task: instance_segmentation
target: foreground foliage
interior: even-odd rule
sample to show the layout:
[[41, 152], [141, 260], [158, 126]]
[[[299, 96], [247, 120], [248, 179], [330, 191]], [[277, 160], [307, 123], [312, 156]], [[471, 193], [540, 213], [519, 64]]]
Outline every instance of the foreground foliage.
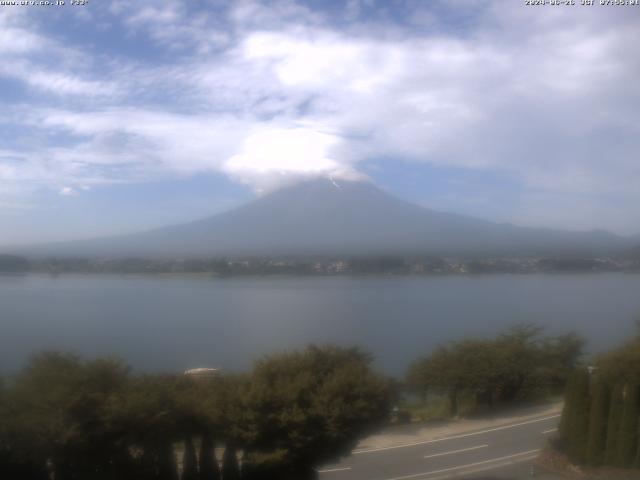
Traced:
[[560, 446], [574, 463], [596, 466], [605, 465], [626, 468], [640, 468], [640, 335], [620, 348], [597, 358], [590, 369], [582, 368], [576, 370], [568, 386], [560, 429]]
[[439, 347], [436, 351], [412, 364], [407, 375], [407, 383], [413, 391], [424, 397], [432, 393], [448, 396], [451, 416], [457, 416], [460, 412], [461, 400], [471, 397], [475, 406], [484, 404], [490, 406], [497, 404], [530, 399], [562, 391], [582, 352], [583, 340], [573, 333], [554, 337], [543, 337], [541, 329], [532, 325], [520, 325], [493, 339], [468, 339]]
[[[383, 421], [390, 410], [389, 383], [371, 370], [369, 357], [358, 350], [333, 347], [310, 347], [305, 351], [263, 358], [248, 375], [197, 379], [179, 375], [132, 375], [127, 367], [117, 360], [105, 359], [85, 361], [69, 354], [45, 353], [33, 358], [26, 368], [0, 388], [0, 478], [28, 480], [100, 480], [104, 479], [169, 480], [218, 480], [282, 478], [303, 479], [316, 477], [315, 466], [348, 453], [360, 436]], [[225, 451], [216, 457], [216, 447]]]

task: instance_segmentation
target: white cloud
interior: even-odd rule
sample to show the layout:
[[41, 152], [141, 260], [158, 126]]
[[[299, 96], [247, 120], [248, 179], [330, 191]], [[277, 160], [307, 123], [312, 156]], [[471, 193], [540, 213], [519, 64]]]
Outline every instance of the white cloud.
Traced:
[[[104, 64], [99, 76], [93, 62], [75, 51], [58, 64], [41, 61], [36, 46], [46, 35], [27, 28], [24, 17], [0, 17], [0, 40], [13, 48], [0, 59], [13, 58], [0, 66], [0, 75], [15, 78], [53, 100], [21, 107], [11, 117], [14, 126], [39, 127], [33, 137], [41, 140], [4, 148], [23, 162], [0, 160], [0, 179], [52, 185], [89, 185], [219, 171], [260, 191], [303, 175], [355, 176], [363, 163], [379, 157], [443, 166], [504, 172], [517, 179], [526, 191], [568, 195], [611, 195], [640, 203], [637, 187], [640, 93], [631, 87], [640, 75], [640, 59], [630, 46], [640, 32], [640, 25], [620, 8], [531, 9], [497, 2], [476, 2], [469, 9], [437, 1], [433, 6], [414, 2], [409, 25], [390, 25], [375, 31], [365, 19], [373, 3], [350, 2], [350, 18], [360, 20], [335, 28], [329, 15], [289, 1], [274, 2], [270, 8], [258, 1], [241, 1], [229, 8], [197, 17], [181, 3], [112, 3], [108, 10], [134, 35], [142, 33], [169, 52], [178, 47], [190, 53], [153, 64], [118, 58]], [[47, 142], [52, 134], [61, 137], [61, 142]], [[460, 30], [455, 21], [465, 22], [470, 28]], [[627, 218], [639, 213], [629, 207]]]
[[165, 48], [174, 51], [195, 49], [199, 54], [204, 54], [227, 45], [230, 40], [229, 35], [218, 21], [215, 13], [210, 13], [207, 8], [203, 8], [197, 15], [191, 14], [187, 8], [195, 6], [173, 1], [142, 0], [132, 4], [128, 2], [113, 2], [108, 9], [110, 13], [114, 15], [135, 35], [141, 32], [149, 37], [152, 41]]
[[65, 187], [60, 188], [59, 193], [60, 195], [67, 196], [74, 196], [78, 194], [77, 190], [73, 188], [68, 186], [63, 186]]
[[118, 88], [114, 83], [84, 78], [76, 75], [49, 70], [39, 68], [31, 63], [21, 62], [13, 62], [9, 64], [0, 65], [0, 76], [11, 77], [18, 79], [30, 86], [38, 90], [58, 95], [67, 96], [73, 95], [78, 96], [110, 96], [118, 94]]
[[28, 15], [30, 8], [3, 8], [0, 12], [0, 44], [4, 45], [0, 52], [0, 81], [3, 77], [19, 80], [39, 93], [53, 94], [57, 96], [82, 96], [93, 97], [117, 95], [118, 89], [115, 81], [105, 81], [89, 71], [96, 66], [94, 61], [86, 51], [74, 45], [62, 43], [58, 38], [54, 38], [38, 31], [33, 16]]
[[240, 152], [223, 163], [222, 170], [242, 182], [256, 185], [260, 191], [268, 190], [292, 180], [292, 178], [309, 177], [320, 175], [344, 178], [359, 178], [363, 177], [348, 165], [331, 158], [332, 149], [342, 141], [337, 136], [315, 130], [309, 127], [284, 128], [269, 126], [265, 127], [261, 126], [250, 133], [244, 141]]
[[28, 25], [29, 25], [27, 11], [28, 9], [18, 7], [4, 6], [0, 11], [0, 39], [3, 43], [3, 48], [0, 54], [4, 56], [9, 55], [17, 55], [35, 51], [42, 47], [46, 37], [34, 31], [29, 30]]

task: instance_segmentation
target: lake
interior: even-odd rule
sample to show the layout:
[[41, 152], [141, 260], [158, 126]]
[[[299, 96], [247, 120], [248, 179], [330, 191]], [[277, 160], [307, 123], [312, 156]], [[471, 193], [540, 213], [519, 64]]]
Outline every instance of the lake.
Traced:
[[386, 373], [402, 374], [409, 362], [443, 342], [478, 335], [492, 335], [518, 322], [536, 322], [555, 334], [575, 329], [588, 339], [591, 352], [617, 345], [634, 332], [634, 320], [640, 317], [640, 275], [613, 273], [595, 274], [438, 276], [302, 277], [263, 277], [218, 279], [192, 276], [48, 275], [0, 276], [0, 371], [7, 373], [18, 369], [32, 353], [47, 349], [70, 350], [85, 356], [117, 355], [140, 371], [178, 370], [202, 366], [218, 367], [229, 370], [244, 370], [261, 354], [301, 347], [310, 342], [360, 346], [375, 355], [376, 365]]

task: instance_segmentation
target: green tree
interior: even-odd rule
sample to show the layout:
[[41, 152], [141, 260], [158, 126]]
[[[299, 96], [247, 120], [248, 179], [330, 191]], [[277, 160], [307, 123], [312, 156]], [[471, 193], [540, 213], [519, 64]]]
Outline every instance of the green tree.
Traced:
[[563, 426], [568, 455], [571, 461], [577, 464], [584, 464], [586, 460], [586, 453], [588, 438], [590, 405], [589, 382], [590, 381], [589, 374], [585, 368], [578, 368], [574, 374], [575, 378], [572, 384], [572, 389], [569, 393], [570, 408], [568, 414], [565, 425]]
[[478, 399], [482, 397], [492, 400], [497, 387], [495, 381], [495, 356], [489, 343], [481, 340], [465, 340], [440, 347], [430, 355], [414, 363], [409, 369], [408, 380], [414, 389], [425, 395], [428, 390], [445, 395], [449, 398], [450, 412], [452, 416], [458, 416], [460, 412], [460, 397], [467, 393]]
[[375, 374], [370, 367], [371, 358], [357, 349], [312, 346], [301, 352], [295, 352], [267, 357], [257, 363], [241, 396], [245, 415], [243, 420], [245, 447], [255, 455], [268, 457], [282, 451], [292, 479], [302, 480], [315, 476], [314, 467], [321, 463], [333, 460], [350, 452], [355, 446], [359, 438], [386, 420], [389, 414], [391, 394], [388, 381]]
[[29, 461], [38, 472], [44, 469], [44, 464], [52, 464], [57, 479], [80, 477], [107, 478], [119, 473], [123, 478], [126, 473], [128, 453], [123, 442], [123, 434], [120, 426], [108, 420], [111, 406], [117, 403], [122, 396], [127, 381], [128, 369], [118, 362], [110, 360], [83, 362], [75, 356], [56, 353], [45, 353], [34, 357], [16, 378], [7, 397], [7, 427], [12, 433], [13, 451]]
[[542, 383], [541, 372], [544, 358], [541, 353], [540, 347], [542, 328], [531, 324], [521, 324], [513, 327], [496, 339], [494, 347], [497, 355], [496, 368], [498, 395], [500, 400], [508, 402], [528, 397], [540, 391]]
[[[114, 422], [122, 425], [127, 437], [127, 444], [137, 451], [141, 451], [142, 455], [136, 459], [138, 468], [144, 470], [146, 475], [159, 480], [170, 480], [177, 476], [177, 468], [173, 445], [184, 438], [190, 430], [185, 431], [184, 407], [179, 399], [186, 380], [183, 376], [167, 375], [143, 375], [131, 379], [122, 402], [114, 406], [113, 414]], [[189, 430], [192, 424], [187, 424]]]
[[623, 467], [629, 467], [633, 466], [638, 446], [639, 406], [638, 406], [640, 391], [638, 384], [627, 384], [624, 391], [624, 401], [618, 437], [618, 443], [616, 459], [616, 465]]
[[556, 337], [541, 337], [542, 329], [531, 324], [517, 325], [495, 339], [485, 340], [471, 339], [454, 342], [440, 347], [429, 355], [415, 362], [410, 366], [406, 380], [411, 390], [424, 396], [430, 391], [449, 396], [451, 415], [458, 416], [460, 400], [461, 395], [472, 395], [477, 406], [482, 403], [492, 405], [495, 401], [510, 402], [522, 399], [528, 399], [564, 388], [570, 373], [574, 369], [581, 354], [583, 341], [573, 333]]
[[449, 346], [439, 346], [436, 350], [429, 355], [412, 363], [407, 376], [407, 383], [411, 386], [412, 390], [418, 393], [425, 399], [428, 392], [434, 392], [447, 395], [450, 403], [450, 411], [453, 416], [457, 415], [458, 411], [458, 393], [460, 389], [464, 387], [461, 380], [455, 377], [450, 367], [454, 364], [453, 355]]
[[539, 369], [542, 380], [550, 393], [555, 394], [563, 392], [572, 373], [578, 365], [579, 360], [582, 356], [585, 342], [583, 338], [575, 333], [572, 332], [554, 337], [547, 337], [542, 340], [540, 348], [541, 348]]
[[21, 445], [26, 448], [18, 450], [17, 447], [15, 425], [11, 416], [8, 400], [7, 388], [1, 377], [0, 379], [0, 478], [12, 479], [37, 480], [48, 480], [48, 475], [42, 458], [33, 458], [28, 445]]
[[563, 408], [558, 428], [560, 438], [562, 438], [565, 442], [569, 435], [569, 420], [572, 416], [572, 403], [573, 397], [572, 397], [575, 385], [576, 375], [572, 374], [569, 378], [565, 390]]
[[632, 417], [638, 413], [638, 385], [640, 385], [640, 327], [635, 336], [629, 341], [618, 348], [599, 356], [596, 361], [601, 374], [617, 382], [613, 392], [607, 432], [607, 446], [605, 458], [606, 465], [614, 465], [628, 466], [633, 463], [636, 451], [632, 446], [638, 443], [636, 427], [633, 426], [636, 421]]
[[606, 381], [598, 374], [593, 382], [591, 407], [589, 423], [588, 441], [587, 448], [587, 463], [594, 466], [599, 466], [604, 462], [607, 427], [607, 417], [609, 409], [610, 392]]
[[640, 328], [639, 333], [627, 343], [618, 348], [599, 356], [596, 360], [599, 370], [609, 378], [614, 379], [618, 381], [627, 383], [640, 384]]
[[610, 465], [614, 465], [617, 457], [619, 434], [624, 403], [623, 390], [624, 392], [624, 383], [618, 382], [614, 387], [612, 391], [607, 426], [607, 432], [605, 458], [605, 464]]
[[[369, 356], [357, 350], [333, 347], [310, 347], [304, 351], [268, 357], [258, 362], [250, 376], [224, 376], [208, 381], [196, 381], [182, 375], [144, 375], [132, 377], [126, 367], [114, 360], [83, 361], [73, 355], [49, 353], [35, 357], [7, 388], [0, 388], [0, 477], [27, 480], [44, 480], [54, 476], [58, 480], [178, 480], [175, 443], [184, 442], [183, 480], [215, 480], [220, 478], [211, 433], [219, 436], [226, 444], [222, 473], [224, 480], [240, 478], [235, 447], [242, 447], [247, 453], [247, 471], [286, 480], [316, 478], [315, 466], [349, 452], [360, 437], [387, 419], [390, 408], [391, 391], [388, 381], [371, 371]], [[192, 439], [203, 432], [209, 432], [202, 436], [199, 465]]]

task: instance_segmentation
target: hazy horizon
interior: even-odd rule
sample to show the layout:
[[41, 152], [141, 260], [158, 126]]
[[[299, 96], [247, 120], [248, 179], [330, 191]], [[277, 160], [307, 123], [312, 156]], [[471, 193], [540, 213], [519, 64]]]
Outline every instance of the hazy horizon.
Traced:
[[[216, 215], [231, 212], [246, 205], [249, 205], [262, 197], [278, 191], [287, 189], [300, 184], [316, 182], [320, 180], [326, 180], [335, 183], [337, 187], [344, 184], [345, 180], [334, 181], [331, 177], [320, 177], [310, 178], [306, 177], [295, 182], [282, 185], [262, 195], [250, 198], [244, 203], [233, 205], [226, 209], [212, 213], [203, 217], [193, 218], [189, 218], [170, 224], [151, 225], [128, 231], [115, 231], [105, 235], [92, 235], [31, 242], [27, 242], [23, 244], [25, 246], [72, 241], [79, 241], [124, 236], [152, 231], [169, 227], [184, 225], [215, 217]], [[588, 230], [557, 229], [568, 232], [578, 232], [607, 231], [603, 229], [596, 228]], [[509, 222], [504, 223], [520, 227], [531, 228], [539, 228], [543, 229], [548, 228], [543, 226], [526, 225]], [[0, 248], [5, 247], [19, 247], [23, 245], [19, 243], [9, 244], [4, 244], [0, 243]], [[640, 235], [620, 235], [624, 237], [634, 238]], [[405, 200], [389, 192], [385, 192], [400, 200]], [[457, 212], [448, 212], [436, 211], [442, 213], [460, 214]], [[487, 220], [480, 217], [467, 217], [482, 220]], [[379, 188], [378, 186], [369, 181], [365, 182], [374, 185], [374, 187]], [[347, 182], [360, 182], [363, 180], [352, 180]], [[429, 208], [428, 206], [413, 204], [420, 207]]]
[[509, 223], [495, 223], [479, 218], [425, 208], [399, 198], [381, 189], [369, 181], [335, 179], [331, 177], [293, 183], [260, 196], [254, 200], [224, 212], [191, 221], [162, 226], [132, 233], [58, 242], [44, 242], [22, 245], [0, 246], [0, 252], [30, 257], [54, 256], [94, 258], [98, 257], [117, 258], [142, 257], [146, 258], [269, 257], [383, 256], [498, 257], [618, 257], [631, 255], [640, 240], [637, 236], [618, 236], [604, 230], [578, 231], [523, 227]]

